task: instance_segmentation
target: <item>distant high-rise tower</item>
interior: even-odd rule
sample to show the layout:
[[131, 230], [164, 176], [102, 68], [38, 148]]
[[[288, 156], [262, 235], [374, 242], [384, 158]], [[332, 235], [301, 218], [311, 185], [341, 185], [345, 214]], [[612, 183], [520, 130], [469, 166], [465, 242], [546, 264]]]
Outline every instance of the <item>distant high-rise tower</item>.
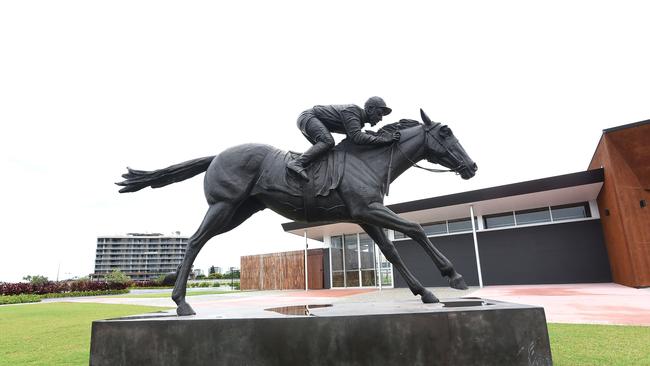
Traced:
[[179, 231], [169, 235], [165, 235], [157, 233], [148, 234], [134, 233], [129, 233], [125, 235], [101, 236], [97, 237], [97, 243], [94, 278], [101, 278], [114, 270], [119, 270], [123, 272], [135, 281], [152, 280], [163, 274], [176, 271], [184, 256], [187, 247], [188, 237], [181, 236]]

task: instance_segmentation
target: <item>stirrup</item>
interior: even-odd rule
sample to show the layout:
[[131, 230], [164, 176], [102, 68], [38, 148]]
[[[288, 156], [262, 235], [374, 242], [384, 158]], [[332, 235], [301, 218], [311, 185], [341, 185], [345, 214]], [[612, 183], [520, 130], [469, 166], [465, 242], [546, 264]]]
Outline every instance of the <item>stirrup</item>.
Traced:
[[298, 165], [295, 161], [295, 160], [288, 163], [287, 164], [287, 169], [292, 172], [296, 174], [303, 179], [307, 181], [309, 181], [310, 180], [308, 176], [305, 171], [305, 168]]

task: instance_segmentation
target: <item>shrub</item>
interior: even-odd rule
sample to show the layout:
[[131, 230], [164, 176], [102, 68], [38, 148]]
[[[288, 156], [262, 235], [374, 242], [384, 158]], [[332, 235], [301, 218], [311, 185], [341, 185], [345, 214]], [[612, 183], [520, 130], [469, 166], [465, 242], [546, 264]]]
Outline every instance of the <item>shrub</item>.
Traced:
[[33, 276], [30, 275], [23, 277], [23, 280], [29, 281], [32, 284], [37, 285], [41, 285], [46, 283], [49, 282], [48, 278], [45, 276], [39, 275], [35, 275]]
[[21, 294], [19, 295], [0, 295], [0, 305], [9, 304], [27, 303], [36, 302], [40, 302], [41, 298], [39, 295]]
[[33, 285], [30, 283], [0, 283], [0, 295], [11, 295], [28, 294], [33, 292]]
[[108, 282], [112, 283], [116, 283], [129, 284], [131, 281], [130, 277], [129, 277], [121, 271], [119, 270], [113, 270], [113, 271], [107, 274], [106, 273], [105, 280]]

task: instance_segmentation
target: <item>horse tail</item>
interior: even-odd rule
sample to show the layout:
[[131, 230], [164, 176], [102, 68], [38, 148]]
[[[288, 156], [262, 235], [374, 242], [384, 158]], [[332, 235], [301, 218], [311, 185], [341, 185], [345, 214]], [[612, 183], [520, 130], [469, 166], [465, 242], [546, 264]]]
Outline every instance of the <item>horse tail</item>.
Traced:
[[152, 171], [135, 170], [127, 167], [128, 173], [121, 175], [126, 180], [114, 184], [125, 187], [119, 190], [120, 193], [135, 192], [149, 186], [153, 188], [159, 188], [188, 179], [206, 171], [215, 156], [198, 158], [164, 168]]

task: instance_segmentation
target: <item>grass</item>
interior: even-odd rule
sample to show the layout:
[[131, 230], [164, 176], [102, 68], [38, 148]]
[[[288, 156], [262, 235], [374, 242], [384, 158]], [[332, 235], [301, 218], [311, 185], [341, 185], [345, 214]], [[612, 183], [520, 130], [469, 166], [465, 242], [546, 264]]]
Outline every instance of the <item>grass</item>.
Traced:
[[552, 355], [555, 366], [586, 366], [605, 365], [609, 366], [622, 365], [650, 365], [650, 327], [632, 326], [589, 325], [579, 324], [548, 324]]
[[[128, 294], [112, 296], [110, 297], [133, 298], [167, 298], [171, 297], [171, 292], [166, 292], [162, 293], [152, 293], [132, 294]], [[195, 291], [187, 290], [186, 296], [212, 295], [216, 294], [235, 293], [235, 291], [223, 291], [215, 290], [199, 291]]]
[[18, 305], [0, 307], [0, 365], [87, 365], [89, 360], [91, 324], [93, 320], [103, 319], [163, 310], [166, 308], [145, 306], [80, 303], [61, 303]]
[[[165, 308], [128, 305], [118, 305], [83, 303], [60, 303], [0, 306], [0, 365], [87, 365], [89, 356], [91, 321], [162, 310]], [[548, 324], [554, 365], [558, 366], [637, 365], [650, 365], [650, 327], [561, 324]], [[161, 296], [170, 294], [151, 294]]]

